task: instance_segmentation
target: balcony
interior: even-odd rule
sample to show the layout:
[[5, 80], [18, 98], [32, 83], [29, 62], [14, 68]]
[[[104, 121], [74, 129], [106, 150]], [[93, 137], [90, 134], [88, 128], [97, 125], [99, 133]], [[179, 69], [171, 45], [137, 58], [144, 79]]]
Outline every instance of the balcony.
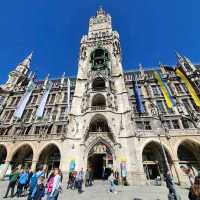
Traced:
[[91, 109], [93, 111], [99, 111], [107, 109], [106, 108], [106, 106], [92, 106]]

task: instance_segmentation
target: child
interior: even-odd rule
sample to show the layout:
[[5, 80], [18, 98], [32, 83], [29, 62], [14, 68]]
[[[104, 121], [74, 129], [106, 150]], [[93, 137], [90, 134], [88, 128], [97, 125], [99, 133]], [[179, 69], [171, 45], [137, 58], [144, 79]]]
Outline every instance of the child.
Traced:
[[32, 200], [41, 200], [43, 196], [44, 198], [45, 194], [45, 189], [44, 180], [44, 176], [40, 176], [42, 177], [39, 177], [37, 185], [33, 191], [31, 196]]

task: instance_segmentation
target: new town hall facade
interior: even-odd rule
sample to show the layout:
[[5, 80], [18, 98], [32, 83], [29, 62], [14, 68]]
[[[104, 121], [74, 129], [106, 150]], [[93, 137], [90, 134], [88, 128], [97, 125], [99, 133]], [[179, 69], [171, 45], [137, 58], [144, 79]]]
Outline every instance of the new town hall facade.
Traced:
[[[196, 174], [200, 167], [200, 126], [199, 122], [200, 110], [199, 100], [200, 90], [200, 79], [199, 66], [192, 64], [190, 60], [177, 54], [177, 67], [183, 71], [185, 80], [179, 77], [172, 66], [160, 65], [160, 69], [145, 70], [140, 65], [138, 71], [124, 72], [122, 67], [120, 42], [118, 32], [112, 30], [111, 16], [107, 14], [100, 8], [95, 17], [90, 17], [88, 34], [82, 37], [80, 45], [80, 54], [78, 66], [78, 73], [76, 78], [68, 78], [64, 75], [59, 79], [51, 79], [47, 76], [44, 80], [36, 80], [29, 70], [32, 58], [31, 54], [10, 73], [8, 80], [5, 84], [1, 85], [0, 112], [0, 160], [1, 168], [0, 173], [1, 179], [10, 166], [15, 167], [20, 165], [31, 167], [34, 171], [38, 165], [45, 165], [50, 169], [54, 167], [60, 167], [63, 172], [67, 172], [72, 168], [78, 170], [82, 168], [85, 170], [89, 167], [93, 170], [95, 178], [101, 178], [103, 169], [108, 171], [112, 169], [120, 171], [126, 170], [128, 182], [132, 184], [144, 184], [157, 177], [162, 176], [166, 168], [166, 163], [162, 149], [164, 148], [170, 169], [175, 181], [180, 184], [188, 184], [187, 169], [191, 169], [192, 173]], [[155, 70], [167, 84], [163, 87], [161, 79], [155, 75]], [[173, 98], [177, 105], [170, 107], [169, 102]], [[31, 80], [35, 87], [29, 87]]]

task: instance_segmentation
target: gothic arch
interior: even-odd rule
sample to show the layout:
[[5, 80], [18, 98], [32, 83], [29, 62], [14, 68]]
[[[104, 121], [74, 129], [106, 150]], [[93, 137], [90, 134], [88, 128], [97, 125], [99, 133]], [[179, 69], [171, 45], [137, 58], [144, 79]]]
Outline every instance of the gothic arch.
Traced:
[[50, 170], [55, 167], [59, 167], [60, 165], [61, 156], [61, 152], [59, 146], [57, 144], [53, 143], [50, 143], [44, 146], [43, 147], [40, 151], [39, 155], [38, 156], [38, 160], [37, 164], [40, 166], [42, 165], [46, 165], [48, 169], [49, 170]]
[[179, 164], [182, 169], [187, 171], [188, 169], [192, 169], [192, 170], [195, 176], [196, 175], [198, 170], [199, 170], [200, 166], [200, 144], [197, 142], [191, 139], [185, 139], [180, 142], [177, 149], [177, 157], [179, 160]]
[[[163, 176], [165, 172], [166, 174], [167, 169], [167, 165], [165, 161], [164, 155], [162, 149], [162, 147], [159, 141], [151, 140], [147, 142], [146, 143], [142, 150], [142, 158], [143, 166], [147, 179], [154, 179], [158, 176]], [[172, 159], [172, 155], [169, 152], [167, 148], [163, 145], [168, 162], [171, 167], [173, 163]]]
[[15, 149], [12, 154], [11, 163], [13, 168], [18, 166], [21, 165], [22, 167], [26, 167], [26, 168], [31, 166], [34, 153], [34, 151], [32, 145], [28, 143], [24, 143], [22, 144], [21, 144], [17, 147]]
[[90, 151], [93, 147], [99, 143], [102, 143], [106, 145], [111, 151], [114, 158], [116, 158], [116, 155], [114, 149], [114, 145], [110, 142], [109, 142], [103, 138], [99, 136], [99, 137], [96, 138], [91, 141], [88, 142], [86, 146], [87, 146], [87, 147], [84, 153], [84, 157], [87, 157]]
[[7, 154], [8, 154], [6, 146], [2, 144], [0, 144], [0, 164], [4, 164], [7, 158]]
[[106, 105], [106, 99], [104, 95], [102, 94], [97, 94], [93, 96], [92, 101], [92, 107], [97, 107], [97, 106], [101, 107], [105, 107]]
[[[108, 123], [108, 121], [106, 117], [102, 114], [96, 114], [91, 117], [89, 125], [83, 137], [83, 143], [86, 143], [89, 138], [98, 137], [95, 135], [95, 131], [98, 134], [105, 133], [108, 134], [101, 137], [107, 137], [105, 138], [115, 143], [116, 143], [116, 139], [114, 135], [111, 127]], [[94, 124], [97, 122], [99, 122], [100, 124]], [[101, 127], [101, 123], [102, 121], [102, 127]], [[92, 133], [94, 134], [89, 134]], [[95, 126], [96, 125], [96, 128]]]

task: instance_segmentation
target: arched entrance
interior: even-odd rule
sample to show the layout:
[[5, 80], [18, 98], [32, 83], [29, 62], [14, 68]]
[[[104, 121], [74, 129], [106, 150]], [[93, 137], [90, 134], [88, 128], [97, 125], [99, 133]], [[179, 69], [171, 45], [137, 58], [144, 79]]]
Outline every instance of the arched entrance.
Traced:
[[[148, 180], [152, 180], [156, 178], [158, 176], [162, 177], [167, 170], [167, 168], [162, 150], [162, 148], [160, 144], [156, 142], [151, 142], [147, 144], [143, 150], [142, 156], [143, 160], [143, 165], [146, 176]], [[165, 148], [165, 152], [170, 166], [172, 165], [172, 160]]]
[[7, 151], [5, 146], [4, 145], [0, 145], [0, 165], [5, 163], [5, 162], [7, 155]]
[[200, 168], [200, 155], [199, 157], [200, 151], [200, 145], [191, 141], [187, 140], [186, 140], [179, 145], [177, 153], [179, 160], [180, 167], [187, 173], [187, 170], [191, 169], [192, 173], [195, 175], [197, 175], [198, 171]]
[[89, 152], [88, 156], [88, 160], [87, 167], [92, 171], [94, 180], [95, 179], [107, 179], [110, 174], [113, 167], [113, 156], [111, 151], [109, 147], [105, 144], [101, 142], [99, 142], [93, 146]]
[[103, 90], [105, 89], [105, 82], [103, 78], [99, 77], [95, 78], [92, 84], [93, 91], [94, 90], [96, 91]]
[[40, 154], [39, 159], [38, 165], [46, 165], [48, 169], [48, 171], [54, 168], [59, 168], [60, 164], [60, 161], [61, 157], [59, 148], [54, 144], [50, 144], [44, 148]]
[[14, 154], [11, 161], [12, 168], [18, 167], [19, 165], [24, 168], [28, 168], [31, 167], [33, 156], [33, 151], [30, 145], [26, 144], [22, 146], [18, 149], [17, 150]]

